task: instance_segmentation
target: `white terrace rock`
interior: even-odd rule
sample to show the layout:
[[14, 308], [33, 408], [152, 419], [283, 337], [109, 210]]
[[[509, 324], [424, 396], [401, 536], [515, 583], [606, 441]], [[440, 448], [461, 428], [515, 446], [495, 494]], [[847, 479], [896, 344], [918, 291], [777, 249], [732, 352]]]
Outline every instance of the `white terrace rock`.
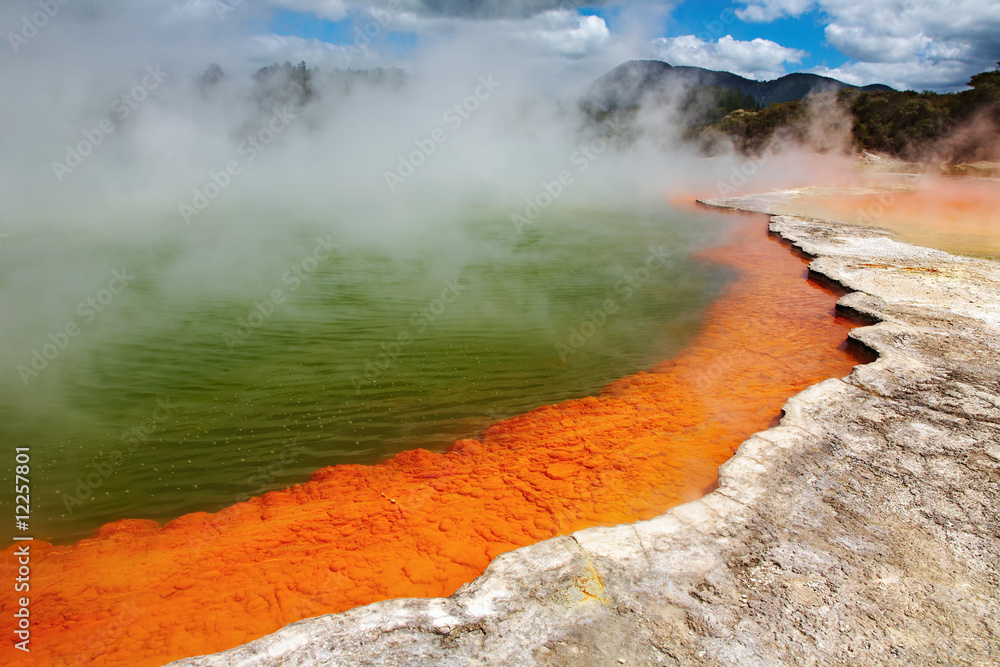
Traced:
[[[392, 600], [295, 623], [271, 635], [224, 653], [174, 662], [176, 666], [333, 665], [353, 666], [552, 665], [753, 665], [1000, 664], [1000, 515], [1000, 264], [898, 243], [882, 230], [783, 216], [772, 218], [771, 229], [814, 258], [811, 269], [856, 291], [843, 297], [838, 305], [880, 323], [853, 330], [852, 337], [880, 353], [877, 362], [856, 368], [848, 378], [824, 381], [787, 401], [781, 425], [751, 437], [722, 469], [719, 490], [647, 522], [578, 532], [503, 554], [474, 582], [447, 599]], [[767, 200], [712, 201], [716, 205], [770, 212]]]

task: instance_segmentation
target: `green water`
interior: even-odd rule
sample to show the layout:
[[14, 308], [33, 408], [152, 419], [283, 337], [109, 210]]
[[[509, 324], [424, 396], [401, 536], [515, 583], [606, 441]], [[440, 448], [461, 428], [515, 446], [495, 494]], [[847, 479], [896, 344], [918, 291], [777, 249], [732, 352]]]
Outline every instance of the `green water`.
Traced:
[[[249, 496], [303, 481], [318, 467], [347, 463], [374, 463], [416, 446], [440, 451], [458, 438], [473, 437], [490, 423], [543, 405], [594, 393], [611, 380], [648, 367], [678, 351], [698, 328], [700, 315], [726, 280], [718, 268], [690, 259], [691, 252], [718, 241], [728, 224], [717, 217], [694, 215], [659, 206], [638, 210], [550, 210], [543, 222], [516, 234], [505, 211], [475, 211], [397, 242], [355, 241], [317, 220], [278, 221], [249, 241], [239, 234], [221, 237], [212, 228], [188, 229], [150, 244], [106, 235], [9, 237], [0, 248], [0, 287], [14, 316], [32, 324], [5, 343], [0, 430], [10, 461], [3, 466], [5, 494], [13, 482], [13, 447], [31, 447], [32, 535], [62, 541], [79, 538], [105, 522], [127, 517], [166, 520], [197, 510], [214, 511]], [[32, 354], [69, 320], [81, 329], [38, 376], [20, 377]], [[135, 276], [99, 313], [75, 310], [76, 304], [105, 286], [117, 266]], [[64, 296], [46, 302], [16, 297], [48, 289]], [[53, 265], [37, 262], [42, 249]], [[44, 306], [49, 316], [30, 317]]]

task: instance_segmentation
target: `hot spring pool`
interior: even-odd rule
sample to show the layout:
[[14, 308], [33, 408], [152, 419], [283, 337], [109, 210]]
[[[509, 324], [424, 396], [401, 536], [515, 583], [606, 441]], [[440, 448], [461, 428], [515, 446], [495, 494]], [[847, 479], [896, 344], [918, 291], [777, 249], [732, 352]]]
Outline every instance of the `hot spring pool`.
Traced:
[[[413, 447], [441, 450], [460, 438], [473, 436], [491, 422], [550, 403], [594, 393], [609, 381], [648, 367], [678, 351], [698, 328], [700, 314], [727, 279], [721, 271], [690, 258], [692, 252], [721, 240], [731, 222], [718, 215], [684, 213], [664, 205], [628, 210], [554, 210], [518, 235], [505, 210], [470, 210], [455, 223], [438, 225], [403, 240], [358, 239], [338, 232], [340, 225], [307, 218], [253, 224], [254, 234], [242, 234], [239, 218], [224, 229], [208, 225], [150, 239], [104, 234], [10, 236], [0, 247], [0, 294], [14, 319], [5, 324], [0, 429], [7, 447], [31, 447], [33, 533], [38, 538], [69, 542], [116, 518], [145, 518], [164, 521], [192, 511], [213, 511], [248, 497], [306, 480], [314, 469], [334, 464], [371, 464]], [[4, 471], [4, 490], [12, 488], [11, 471]]]

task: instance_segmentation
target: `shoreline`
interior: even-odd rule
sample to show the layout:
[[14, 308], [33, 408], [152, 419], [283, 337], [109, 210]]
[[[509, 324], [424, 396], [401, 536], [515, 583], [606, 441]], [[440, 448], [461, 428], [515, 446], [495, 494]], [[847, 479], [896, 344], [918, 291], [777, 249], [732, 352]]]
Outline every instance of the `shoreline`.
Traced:
[[[856, 367], [847, 378], [822, 381], [786, 401], [780, 425], [752, 435], [720, 469], [718, 490], [648, 521], [572, 533], [500, 555], [484, 574], [449, 598], [392, 600], [300, 622], [229, 652], [171, 663], [190, 667], [281, 663], [286, 665], [477, 664], [753, 664], [846, 662], [860, 664], [1000, 661], [1000, 580], [992, 565], [1000, 559], [1000, 356], [1000, 264], [900, 243], [884, 229], [776, 215], [768, 227], [812, 260], [809, 271], [849, 289], [836, 306], [873, 322], [850, 331], [850, 338], [879, 354], [876, 362]], [[716, 207], [767, 212], [759, 197], [707, 201]]]
[[[847, 373], [858, 361], [842, 349], [851, 324], [833, 317], [836, 295], [808, 281], [805, 263], [760, 230], [760, 218], [740, 221], [739, 235], [702, 257], [728, 265], [741, 276], [710, 309], [694, 345], [650, 371], [612, 382], [598, 396], [549, 406], [497, 424], [476, 441], [459, 441], [446, 456], [416, 450], [374, 467], [344, 466], [317, 471], [311, 483], [266, 495], [212, 515], [188, 515], [161, 528], [149, 522], [125, 521], [108, 525], [96, 539], [39, 552], [38, 589], [48, 602], [35, 619], [40, 658], [102, 659], [103, 664], [160, 665], [167, 659], [222, 650], [271, 633], [292, 622], [389, 598], [446, 595], [476, 579], [497, 554], [593, 525], [615, 525], [654, 517], [669, 508], [701, 496], [718, 482], [718, 468], [747, 436], [774, 423], [787, 397], [822, 379]], [[63, 609], [76, 609], [83, 617], [66, 617]], [[116, 641], [92, 640], [110, 634]]]

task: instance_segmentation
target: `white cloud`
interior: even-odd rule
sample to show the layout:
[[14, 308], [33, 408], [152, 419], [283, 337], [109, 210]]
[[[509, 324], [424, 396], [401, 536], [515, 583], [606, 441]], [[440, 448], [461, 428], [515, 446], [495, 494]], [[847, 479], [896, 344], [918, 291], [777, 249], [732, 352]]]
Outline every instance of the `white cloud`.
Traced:
[[262, 64], [269, 64], [276, 62], [290, 61], [294, 62], [305, 61], [311, 66], [322, 65], [344, 66], [350, 59], [343, 46], [328, 43], [314, 38], [306, 39], [296, 36], [269, 34], [252, 36], [244, 50], [244, 56], [251, 62]]
[[854, 61], [835, 69], [817, 68], [811, 71], [842, 78], [846, 81], [863, 84], [882, 82], [902, 88], [952, 89], [961, 87], [970, 75], [994, 66], [1000, 55], [1000, 4], [994, 0], [867, 0], [863, 4], [853, 0], [744, 0], [745, 8], [736, 11], [738, 16], [747, 21], [765, 22], [789, 16], [798, 16], [814, 10], [826, 22], [825, 35], [828, 43]]
[[[623, 4], [628, 0], [589, 0], [585, 2], [573, 0], [396, 0], [399, 6], [408, 13], [427, 18], [456, 18], [475, 21], [518, 20], [533, 17], [549, 11], [557, 11], [587, 5]], [[386, 10], [389, 0], [253, 0], [259, 4], [282, 7], [295, 11], [310, 12], [322, 17], [337, 20], [344, 17], [350, 9]], [[204, 2], [207, 0], [187, 0], [193, 2]]]
[[[218, 62], [230, 76], [240, 77], [269, 62], [301, 61], [324, 68], [399, 65], [399, 40], [393, 40], [392, 33], [415, 34], [418, 55], [457, 40], [466, 45], [468, 56], [502, 56], [506, 59], [536, 59], [543, 63], [538, 70], [555, 72], [565, 66], [580, 70], [585, 62], [594, 62], [589, 77], [634, 55], [626, 38], [613, 36], [603, 18], [581, 14], [570, 4], [563, 10], [535, 11], [538, 7], [557, 6], [558, 0], [523, 0], [514, 14], [500, 19], [492, 14], [469, 16], [458, 11], [456, 2], [445, 3], [433, 13], [427, 0], [398, 0], [398, 6], [387, 0], [148, 0], [90, 0], [65, 4], [47, 28], [17, 55], [20, 60], [69, 60], [89, 69], [120, 67], [124, 64], [156, 62], [176, 73], [200, 74], [210, 62]], [[273, 33], [268, 29], [275, 8], [311, 14], [328, 21], [353, 20], [362, 27], [379, 17], [379, 32], [364, 49], [344, 49], [355, 45], [356, 26], [349, 27], [342, 44]], [[35, 0], [20, 0], [16, 3], [0, 3], [0, 24], [16, 30], [25, 11], [36, 8]], [[499, 0], [495, 0], [498, 12], [508, 12]]]
[[800, 16], [813, 8], [814, 0], [750, 0], [743, 9], [736, 9], [736, 15], [743, 20], [749, 22], [768, 22], [785, 17], [796, 17]]
[[[275, 7], [311, 13], [331, 21], [353, 16], [363, 21], [373, 9], [385, 10], [390, 0], [243, 0], [220, 18], [218, 0], [93, 0], [62, 5], [58, 16], [17, 55], [17, 59], [64, 59], [114, 66], [134, 62], [157, 62], [177, 72], [197, 73], [214, 60], [230, 71], [245, 72], [263, 58], [316, 61], [335, 53], [335, 47], [316, 40], [252, 36], [269, 21]], [[1000, 56], [1000, 3], [996, 0], [784, 0], [741, 0], [740, 16], [751, 22], [797, 15], [826, 23], [825, 41], [852, 60], [836, 69], [818, 68], [812, 70], [862, 84], [884, 82], [901, 88], [960, 89], [970, 75], [993, 67]], [[419, 48], [460, 37], [478, 49], [517, 58], [546, 58], [579, 68], [587, 61], [612, 66], [640, 54], [636, 44], [648, 51], [648, 34], [626, 28], [613, 33], [600, 17], [581, 15], [571, 4], [560, 10], [558, 0], [521, 0], [506, 4], [501, 0], [482, 0], [463, 9], [460, 0], [398, 0], [405, 11], [393, 17], [385, 32], [409, 32], [417, 35]], [[673, 63], [725, 69], [756, 78], [772, 78], [783, 74], [805, 54], [769, 40], [739, 41], [727, 36], [715, 41], [714, 36], [664, 38], [653, 42], [653, 55]], [[37, 6], [35, 0], [0, 2], [0, 24], [16, 30], [26, 12]], [[377, 53], [384, 37], [375, 40], [364, 60], [378, 65], [368, 57]]]
[[534, 29], [522, 33], [526, 40], [533, 42], [543, 50], [555, 54], [571, 57], [579, 57], [596, 53], [605, 49], [611, 41], [611, 34], [603, 18], [591, 15], [579, 16], [567, 11], [548, 12], [545, 16], [549, 26]]
[[607, 53], [614, 45], [614, 39], [603, 18], [591, 15], [581, 15], [572, 10], [555, 10], [525, 18], [484, 21], [470, 21], [464, 18], [450, 17], [427, 17], [408, 12], [399, 15], [393, 21], [389, 29], [415, 33], [433, 42], [463, 39], [473, 40], [472, 48], [479, 51], [490, 50], [512, 57], [530, 56], [571, 58], [575, 59]]
[[823, 7], [831, 18], [825, 33], [831, 44], [856, 61], [838, 68], [842, 73], [856, 78], [862, 83], [884, 82], [899, 88], [946, 90], [960, 88], [971, 75], [992, 67], [1000, 56], [1000, 3], [979, 0], [870, 0], [865, 11], [844, 0], [823, 0]]
[[315, 14], [317, 17], [332, 21], [338, 21], [348, 16], [348, 8], [344, 0], [270, 0], [270, 4], [285, 9], [297, 12], [306, 12]]
[[185, 0], [178, 5], [169, 6], [163, 7], [163, 14], [165, 19], [172, 22], [179, 22], [193, 20], [202, 20], [217, 14], [214, 0]]
[[872, 62], [901, 62], [914, 59], [922, 50], [928, 47], [932, 40], [921, 32], [911, 36], [896, 36], [881, 34], [876, 34], [872, 31], [861, 27], [832, 24], [826, 27], [825, 35], [829, 44], [846, 55], [861, 61]]
[[573, 0], [400, 0], [418, 14], [427, 16], [452, 17], [477, 20], [520, 19], [536, 16], [545, 12], [562, 9], [574, 8], [584, 5], [624, 4], [627, 0], [589, 0], [585, 2]]
[[778, 78], [786, 73], [784, 64], [788, 62], [797, 63], [808, 53], [800, 50], [784, 47], [772, 41], [759, 38], [749, 41], [736, 40], [729, 34], [715, 41], [704, 41], [693, 35], [671, 38], [660, 38], [652, 41], [653, 50], [657, 57], [673, 65], [685, 65], [703, 67], [709, 69], [729, 71], [750, 78], [764, 80]]
[[847, 83], [861, 86], [873, 83], [881, 83], [903, 90], [911, 89], [920, 90], [945, 90], [955, 87], [956, 80], [963, 82], [969, 78], [967, 63], [955, 60], [930, 63], [917, 61], [906, 63], [878, 63], [864, 62], [848, 63], [837, 68], [817, 67], [809, 70], [813, 73], [838, 79]]

